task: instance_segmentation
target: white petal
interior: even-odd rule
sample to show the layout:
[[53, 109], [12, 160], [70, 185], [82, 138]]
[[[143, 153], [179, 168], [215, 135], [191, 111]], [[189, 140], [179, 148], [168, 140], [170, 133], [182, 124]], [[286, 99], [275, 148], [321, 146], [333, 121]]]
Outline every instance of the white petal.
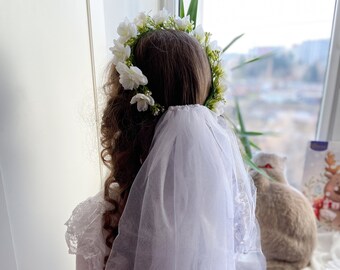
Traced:
[[126, 17], [123, 23], [122, 21], [118, 26], [117, 31], [117, 33], [121, 36], [126, 36], [126, 30], [128, 23], [129, 25], [129, 21]]
[[140, 85], [145, 85], [149, 82], [148, 81], [146, 77], [138, 67], [133, 66], [131, 67], [130, 68], [130, 75], [131, 79]]
[[109, 49], [112, 51], [112, 52], [114, 56], [113, 61], [113, 63], [117, 65], [119, 61], [120, 62], [124, 62], [128, 57], [130, 57], [131, 52], [131, 48], [129, 46], [125, 46], [117, 40], [114, 40], [114, 44], [115, 46]]
[[140, 111], [145, 111], [148, 109], [148, 105], [153, 106], [154, 104], [154, 100], [150, 95], [146, 95], [141, 93], [138, 93], [134, 96], [133, 96], [130, 102], [132, 104], [133, 104], [137, 103], [137, 109]]
[[146, 101], [145, 100], [141, 100], [137, 102], [137, 107], [138, 111], [146, 111], [148, 109], [148, 105]]
[[136, 37], [138, 33], [137, 30], [136, 25], [134, 24], [130, 24], [130, 29], [129, 29], [131, 37]]
[[125, 76], [120, 76], [119, 82], [120, 82], [125, 90], [131, 90], [135, 88], [135, 84], [134, 81], [132, 81], [129, 77]]
[[145, 95], [141, 93], [138, 93], [134, 96], [133, 96], [130, 102], [130, 104], [133, 104], [139, 101], [144, 98]]
[[145, 12], [142, 12], [134, 19], [134, 23], [139, 27], [143, 27], [144, 25], [147, 21], [147, 14], [146, 16]]
[[209, 46], [211, 50], [221, 50], [221, 49], [220, 45], [219, 47], [217, 41], [215, 40], [211, 42], [210, 42]]
[[164, 7], [162, 10], [155, 14], [154, 18], [153, 16], [153, 20], [154, 20], [156, 24], [160, 24], [165, 22], [165, 21], [169, 19], [170, 14], [168, 12]]
[[117, 71], [120, 75], [124, 75], [128, 73], [129, 71], [129, 67], [125, 64], [121, 62], [120, 62], [116, 65], [116, 69]]
[[146, 85], [148, 81], [139, 68], [134, 66], [130, 67], [129, 67], [125, 64], [121, 62], [118, 62], [117, 66], [116, 64], [116, 69], [119, 74], [120, 74], [120, 78], [119, 82], [123, 85], [124, 89], [129, 90], [133, 89], [137, 89], [140, 85]]
[[182, 30], [186, 30], [189, 25], [191, 24], [190, 20], [190, 16], [187, 16], [183, 18], [181, 18], [177, 16], [175, 19], [175, 22], [179, 29]]
[[122, 43], [124, 43], [129, 39], [132, 37], [138, 36], [137, 35], [137, 28], [135, 24], [134, 23], [130, 23], [128, 19], [126, 18], [124, 22], [120, 23], [117, 29], [117, 32], [119, 35], [120, 36], [118, 40]]
[[128, 36], [120, 36], [118, 39], [118, 41], [124, 44], [129, 38]]
[[148, 103], [150, 106], [154, 106], [155, 102], [153, 98], [149, 95], [148, 96]]
[[130, 104], [135, 104], [138, 100], [139, 99], [135, 96], [137, 95], [133, 96], [130, 102]]
[[197, 26], [193, 32], [193, 33], [197, 40], [201, 43], [203, 42], [205, 37], [205, 33], [203, 29], [202, 25], [198, 25], [200, 26]]

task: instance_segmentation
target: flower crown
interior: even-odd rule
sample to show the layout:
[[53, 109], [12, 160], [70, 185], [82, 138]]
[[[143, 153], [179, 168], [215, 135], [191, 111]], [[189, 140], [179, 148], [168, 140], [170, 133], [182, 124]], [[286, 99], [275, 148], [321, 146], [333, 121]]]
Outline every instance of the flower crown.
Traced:
[[129, 103], [133, 104], [137, 103], [137, 107], [138, 111], [146, 111], [150, 108], [152, 114], [156, 116], [165, 109], [162, 105], [157, 103], [152, 97], [152, 93], [148, 87], [148, 80], [139, 68], [135, 66], [132, 52], [135, 45], [141, 36], [146, 33], [154, 30], [169, 29], [183, 31], [196, 38], [206, 52], [212, 72], [212, 84], [210, 93], [204, 105], [219, 114], [222, 114], [225, 102], [225, 93], [227, 89], [223, 69], [221, 63], [221, 56], [223, 52], [217, 45], [216, 41], [212, 42], [210, 40], [211, 34], [203, 31], [201, 26], [195, 27], [189, 16], [182, 18], [175, 16], [171, 16], [164, 8], [152, 17], [145, 13], [141, 13], [134, 19], [133, 23], [127, 19], [118, 26], [117, 31], [119, 38], [114, 40], [114, 46], [110, 49], [113, 54], [113, 63], [116, 65], [116, 69], [119, 74], [119, 81], [125, 90], [131, 90], [136, 92]]

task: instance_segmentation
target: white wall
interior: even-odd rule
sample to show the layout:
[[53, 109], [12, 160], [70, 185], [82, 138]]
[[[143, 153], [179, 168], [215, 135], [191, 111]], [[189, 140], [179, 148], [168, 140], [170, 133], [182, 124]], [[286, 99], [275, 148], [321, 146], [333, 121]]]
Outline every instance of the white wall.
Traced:
[[[74, 257], [68, 255], [64, 238], [65, 228], [64, 223], [77, 203], [99, 190], [101, 181], [100, 177], [92, 78], [86, 6], [86, 1], [55, 0], [51, 1], [29, 0], [31, 1], [11, 0], [0, 2], [0, 51], [2, 80], [0, 84], [0, 107], [2, 111], [0, 119], [0, 165], [4, 186], [0, 188], [1, 203], [0, 212], [1, 219], [0, 230], [8, 236], [0, 241], [0, 269], [9, 270], [16, 269], [13, 262], [14, 255], [19, 270], [50, 270], [73, 269]], [[15, 252], [11, 249], [11, 239], [8, 226], [10, 224]], [[4, 205], [4, 192], [8, 205]], [[6, 221], [6, 208], [8, 212]]]
[[98, 191], [105, 176], [99, 160], [98, 135], [98, 125], [100, 118], [101, 86], [103, 82], [103, 73], [111, 56], [108, 47], [112, 46], [113, 35], [119, 23], [126, 16], [132, 19], [139, 11], [148, 11], [160, 9], [165, 5], [169, 8], [174, 5], [172, 0], [163, 1], [153, 0], [142, 1], [132, 0], [123, 1], [111, 0], [85, 0], [81, 1], [59, 0], [44, 1], [40, 0], [0, 0], [0, 181], [0, 270], [63, 270], [74, 269], [75, 257], [68, 255], [64, 238], [65, 228], [64, 224], [76, 204]]
[[14, 252], [13, 242], [11, 230], [10, 226], [8, 213], [6, 200], [5, 198], [4, 187], [1, 174], [0, 175], [0, 230], [0, 238], [2, 243], [7, 243], [5, 244], [0, 245], [0, 255], [1, 269], [16, 269], [16, 264]]

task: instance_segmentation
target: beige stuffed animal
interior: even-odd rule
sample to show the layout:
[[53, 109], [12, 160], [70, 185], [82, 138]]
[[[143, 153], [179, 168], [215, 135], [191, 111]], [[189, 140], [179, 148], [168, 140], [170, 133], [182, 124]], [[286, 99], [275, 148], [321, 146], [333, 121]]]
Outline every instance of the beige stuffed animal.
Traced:
[[256, 213], [261, 231], [261, 239], [262, 249], [267, 261], [267, 269], [274, 270], [299, 270], [308, 265], [315, 246], [316, 238], [316, 223], [313, 208], [304, 195], [289, 185], [285, 177], [285, 159], [274, 154], [260, 153], [253, 158], [254, 162], [268, 174], [274, 181], [272, 181], [255, 171], [251, 170], [251, 175], [257, 188], [257, 202]]

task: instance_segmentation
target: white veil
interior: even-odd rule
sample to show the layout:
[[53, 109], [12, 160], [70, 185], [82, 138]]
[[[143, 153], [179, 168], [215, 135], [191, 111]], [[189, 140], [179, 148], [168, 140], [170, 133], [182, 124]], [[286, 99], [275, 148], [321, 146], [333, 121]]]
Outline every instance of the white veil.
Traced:
[[227, 126], [223, 118], [201, 105], [172, 106], [164, 114], [157, 125], [150, 152], [133, 183], [127, 203], [119, 224], [119, 233], [114, 243], [105, 269], [134, 270], [203, 270], [265, 269], [265, 259], [260, 249], [259, 231], [255, 216], [256, 194], [254, 186], [245, 169], [235, 136]]

